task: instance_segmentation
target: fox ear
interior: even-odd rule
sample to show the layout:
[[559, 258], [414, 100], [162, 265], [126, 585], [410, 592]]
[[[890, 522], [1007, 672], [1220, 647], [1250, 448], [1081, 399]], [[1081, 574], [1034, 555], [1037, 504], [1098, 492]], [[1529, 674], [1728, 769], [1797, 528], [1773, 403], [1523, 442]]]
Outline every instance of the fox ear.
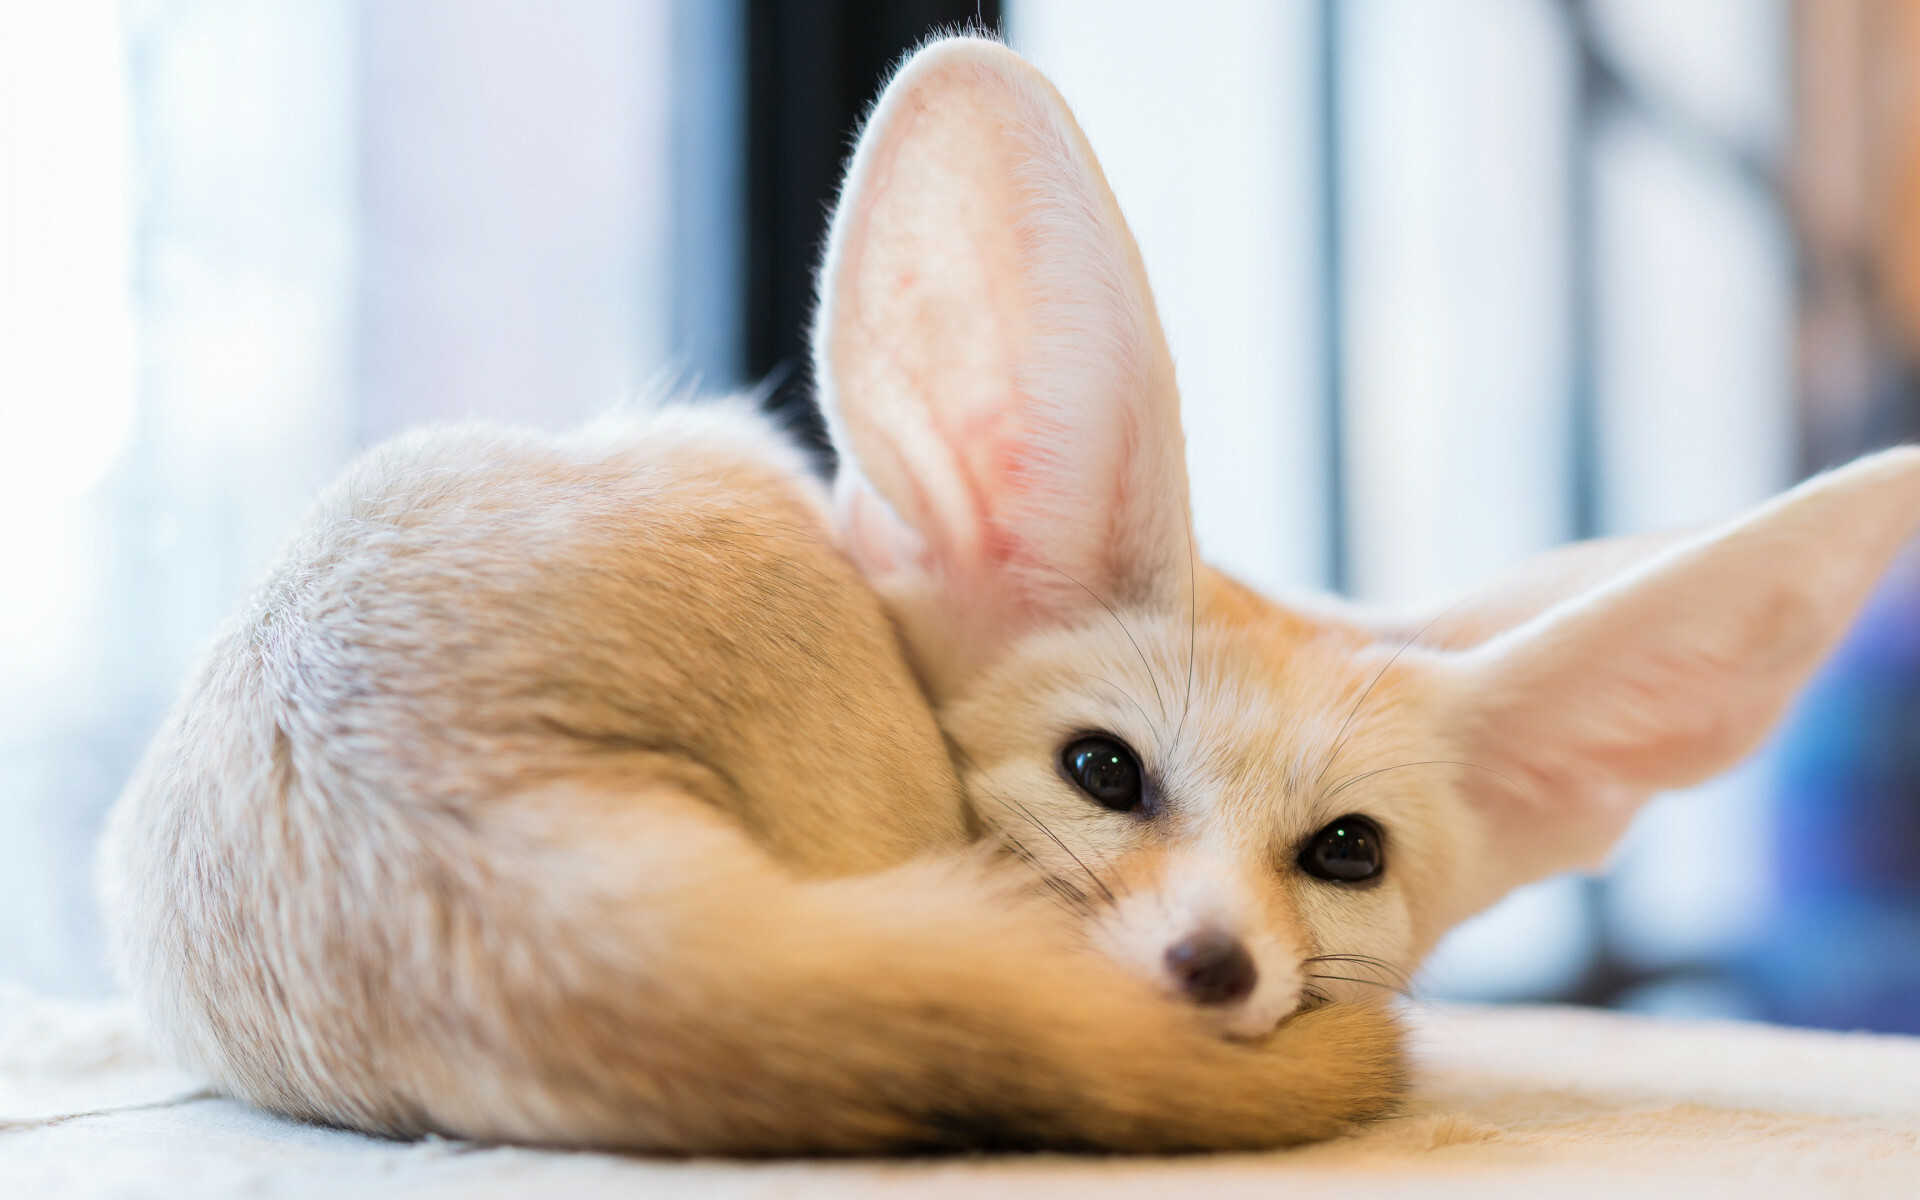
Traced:
[[1518, 884], [1567, 868], [1595, 864], [1606, 854], [1644, 800], [1657, 791], [1692, 784], [1732, 765], [1755, 748], [1803, 682], [1843, 634], [1888, 563], [1920, 519], [1920, 449], [1904, 448], [1876, 455], [1809, 482], [1729, 525], [1674, 542], [1617, 576], [1469, 650], [1440, 661], [1443, 701], [1462, 760], [1481, 768], [1462, 780], [1485, 837], [1484, 876], [1466, 885], [1465, 912], [1483, 906]]
[[1467, 591], [1413, 610], [1385, 611], [1349, 607], [1349, 618], [1384, 642], [1444, 650], [1465, 650], [1540, 616], [1555, 605], [1625, 575], [1657, 555], [1698, 535], [1697, 529], [1606, 537], [1565, 544], [1535, 555]]
[[1189, 568], [1188, 497], [1174, 373], [1135, 243], [1084, 137], [1052, 85], [1013, 52], [986, 38], [956, 38], [934, 43], [910, 57], [886, 88], [859, 138], [830, 230], [814, 334], [815, 377], [843, 470], [837, 488], [848, 549], [890, 601], [935, 695], [948, 692], [1003, 644], [1029, 629], [1076, 620], [1093, 604], [1184, 607]]

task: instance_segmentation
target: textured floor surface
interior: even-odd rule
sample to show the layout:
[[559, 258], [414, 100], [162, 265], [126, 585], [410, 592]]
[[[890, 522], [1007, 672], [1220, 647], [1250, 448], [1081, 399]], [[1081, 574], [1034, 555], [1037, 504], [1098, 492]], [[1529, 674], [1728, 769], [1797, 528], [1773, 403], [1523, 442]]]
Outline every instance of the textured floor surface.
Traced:
[[884, 1195], [1102, 1197], [1353, 1195], [1358, 1196], [1920, 1196], [1920, 1039], [1804, 1032], [1728, 1023], [1688, 1023], [1546, 1008], [1443, 1008], [1412, 1011], [1421, 1074], [1406, 1114], [1333, 1143], [1272, 1154], [1136, 1160], [1033, 1156], [821, 1163], [665, 1162], [596, 1154], [554, 1153], [440, 1141], [392, 1143], [286, 1121], [216, 1097], [154, 1061], [122, 1010], [111, 1006], [75, 1007], [0, 988], [0, 1194], [12, 1200], [41, 1196], [484, 1197], [855, 1197]]

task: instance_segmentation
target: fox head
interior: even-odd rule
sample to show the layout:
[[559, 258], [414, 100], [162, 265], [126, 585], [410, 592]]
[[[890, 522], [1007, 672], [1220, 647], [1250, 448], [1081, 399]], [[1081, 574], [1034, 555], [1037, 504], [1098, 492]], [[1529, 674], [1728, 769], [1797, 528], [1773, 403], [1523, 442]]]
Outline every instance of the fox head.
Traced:
[[1822, 478], [1724, 527], [1676, 538], [1592, 544], [1558, 552], [1432, 615], [1390, 621], [1325, 602], [1288, 606], [1258, 595], [1202, 563], [1193, 540], [1176, 376], [1137, 248], [1087, 143], [1058, 92], [1015, 53], [988, 39], [938, 41], [909, 59], [883, 94], [862, 133], [831, 228], [814, 337], [816, 377], [842, 466], [836, 497], [843, 545], [887, 602], [949, 738], [982, 832], [1028, 863], [1110, 955], [1214, 1014], [1227, 1034], [1257, 1037], [1302, 1007], [1399, 985], [1446, 929], [1525, 882], [1601, 859], [1649, 794], [1700, 780], [1749, 753], [1840, 633], [1920, 513], [1920, 453], [1896, 450]]

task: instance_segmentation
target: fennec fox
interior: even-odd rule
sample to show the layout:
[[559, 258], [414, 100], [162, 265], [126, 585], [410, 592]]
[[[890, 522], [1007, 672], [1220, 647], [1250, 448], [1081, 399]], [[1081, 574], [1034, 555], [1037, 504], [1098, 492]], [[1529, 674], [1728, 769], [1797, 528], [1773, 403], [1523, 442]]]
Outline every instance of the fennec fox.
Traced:
[[841, 1152], [978, 1143], [1144, 1150], [1267, 1146], [1323, 1136], [1390, 1107], [1401, 1074], [1390, 1012], [1371, 997], [1404, 976], [1446, 928], [1520, 883], [1600, 857], [1649, 792], [1699, 779], [1746, 753], [1841, 630], [1920, 511], [1920, 460], [1896, 451], [1823, 478], [1734, 523], [1690, 537], [1575, 547], [1468, 599], [1404, 621], [1263, 599], [1194, 558], [1175, 377], [1137, 252], [1090, 150], [1057, 92], [998, 43], [966, 38], [936, 42], [907, 61], [866, 123], [836, 212], [821, 282], [815, 365], [842, 468], [830, 499], [781, 440], [738, 411], [688, 410], [558, 438], [487, 429], [422, 432], [375, 451], [347, 472], [198, 670], [117, 809], [102, 866], [124, 977], [175, 1051], [236, 1094], [289, 1113], [374, 1131], [687, 1152]]

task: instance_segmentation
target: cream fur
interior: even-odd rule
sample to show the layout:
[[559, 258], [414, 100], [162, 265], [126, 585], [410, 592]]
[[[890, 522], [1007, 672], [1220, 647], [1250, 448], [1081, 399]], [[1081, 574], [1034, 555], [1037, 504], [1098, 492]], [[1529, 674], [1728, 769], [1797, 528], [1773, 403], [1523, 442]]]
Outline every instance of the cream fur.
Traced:
[[965, 814], [952, 766], [875, 600], [831, 544], [819, 496], [788, 450], [745, 414], [709, 410], [563, 441], [491, 429], [427, 431], [373, 453], [324, 499], [287, 557], [222, 636], [116, 810], [104, 865], [118, 953], [131, 987], [179, 1056], [239, 1095], [282, 1111], [374, 1131], [693, 1151], [847, 1150], [987, 1141], [1129, 1148], [1264, 1144], [1326, 1134], [1380, 1106], [1394, 1071], [1381, 1015], [1338, 1011], [1258, 1047], [1223, 1043], [1195, 1017], [1081, 948], [1073, 931], [1005, 872], [964, 853]]
[[[1399, 1084], [1396, 1032], [1379, 1004], [1450, 924], [1518, 883], [1601, 852], [1645, 794], [1724, 766], [1753, 743], [1846, 623], [1920, 509], [1920, 455], [1892, 453], [1813, 483], [1734, 525], [1669, 544], [1577, 550], [1409, 631], [1365, 614], [1274, 604], [1199, 563], [1193, 553], [1175, 379], [1136, 248], [1080, 131], [1053, 89], [1004, 46], [964, 37], [921, 50], [889, 86], [862, 136], [832, 228], [814, 347], [843, 471], [832, 506], [789, 447], [740, 410], [678, 411], [559, 439], [498, 429], [428, 430], [375, 451], [348, 472], [206, 658], [116, 810], [102, 865], [117, 953], [132, 990], [180, 1057], [261, 1105], [364, 1129], [688, 1152], [846, 1151], [991, 1142], [1134, 1150], [1258, 1146], [1325, 1136], [1390, 1106]], [[1093, 805], [1060, 769], [1062, 746], [1090, 731], [1125, 740], [1164, 803], [1150, 820]], [[1166, 950], [1202, 928], [1234, 934], [1253, 957], [1259, 980], [1242, 1000], [1201, 1008], [1177, 998]], [[1296, 862], [1315, 830], [1353, 812], [1385, 829], [1388, 870], [1363, 887], [1313, 879]]]

